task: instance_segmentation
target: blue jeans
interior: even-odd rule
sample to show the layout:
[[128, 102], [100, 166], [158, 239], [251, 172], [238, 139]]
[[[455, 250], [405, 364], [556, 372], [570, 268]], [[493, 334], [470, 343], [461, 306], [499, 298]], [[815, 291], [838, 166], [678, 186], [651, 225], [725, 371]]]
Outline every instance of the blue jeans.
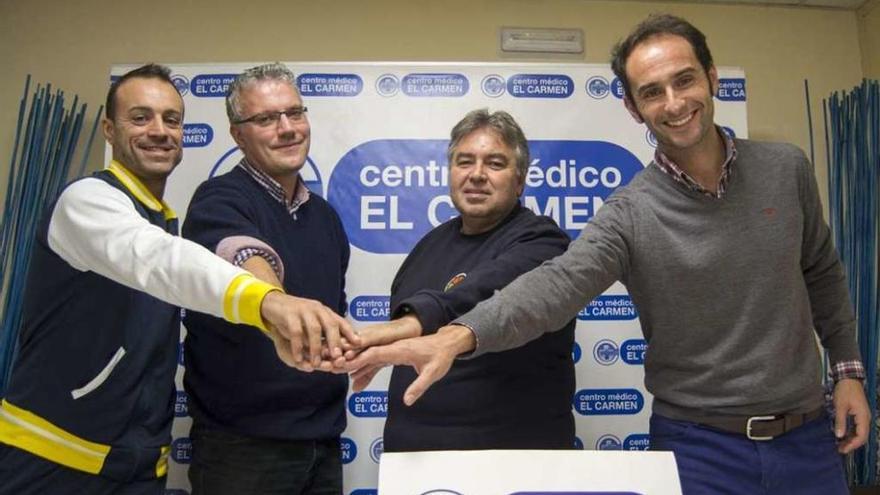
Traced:
[[684, 495], [720, 494], [743, 495], [849, 495], [841, 456], [837, 453], [835, 440], [829, 419], [824, 416], [769, 441], [752, 441], [744, 436], [722, 432], [693, 423], [674, 420], [653, 414], [650, 420], [651, 450], [672, 451], [675, 456]]
[[330, 440], [306, 441], [274, 440], [248, 437], [194, 425], [190, 435], [192, 442], [192, 458], [188, 473], [192, 488], [192, 495], [340, 495], [342, 491], [342, 473], [341, 456], [338, 437]]
[[165, 477], [147, 480], [137, 480], [126, 483], [114, 481], [104, 477], [83, 472], [60, 465], [11, 446], [0, 444], [0, 495], [79, 495], [83, 494], [94, 495], [162, 495], [165, 487]]

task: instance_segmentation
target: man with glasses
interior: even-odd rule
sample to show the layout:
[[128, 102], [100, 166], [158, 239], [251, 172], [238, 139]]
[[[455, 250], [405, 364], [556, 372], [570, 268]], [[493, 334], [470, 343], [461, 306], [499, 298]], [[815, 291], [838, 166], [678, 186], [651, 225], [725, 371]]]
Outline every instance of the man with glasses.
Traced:
[[[299, 369], [291, 369], [275, 357], [272, 340], [255, 332], [245, 333], [229, 323], [206, 314], [189, 312], [183, 321], [188, 331], [185, 346], [187, 362], [184, 381], [192, 417], [193, 459], [188, 473], [195, 494], [287, 493], [292, 494], [341, 494], [342, 482], [339, 436], [346, 424], [344, 405], [348, 379], [329, 373], [309, 373], [317, 362], [294, 356], [287, 357]], [[310, 124], [292, 73], [278, 62], [248, 69], [235, 79], [225, 100], [232, 136], [245, 156], [231, 172], [204, 182], [193, 196], [182, 233], [222, 257], [294, 295], [318, 300], [343, 316], [346, 306], [344, 283], [349, 257], [349, 243], [337, 214], [324, 199], [309, 192], [300, 174], [310, 147]], [[312, 351], [321, 348], [320, 338], [301, 343]]]

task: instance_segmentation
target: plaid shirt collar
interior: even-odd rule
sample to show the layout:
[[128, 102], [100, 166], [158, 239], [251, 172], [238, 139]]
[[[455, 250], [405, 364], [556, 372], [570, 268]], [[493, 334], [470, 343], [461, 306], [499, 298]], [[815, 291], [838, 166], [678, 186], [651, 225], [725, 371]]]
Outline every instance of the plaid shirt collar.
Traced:
[[729, 183], [729, 179], [732, 172], [732, 166], [737, 154], [733, 138], [720, 127], [716, 126], [716, 131], [722, 136], [725, 148], [725, 159], [722, 165], [722, 169], [717, 188], [717, 193], [714, 193], [704, 188], [688, 174], [657, 148], [654, 157], [655, 162], [661, 170], [669, 175], [675, 180], [691, 190], [716, 199], [721, 199], [725, 193]]
[[281, 184], [264, 172], [258, 169], [249, 163], [245, 157], [237, 164], [267, 191], [268, 194], [280, 203], [285, 206], [290, 214], [295, 214], [298, 208], [309, 199], [310, 192], [301, 179], [297, 180], [296, 187], [291, 202], [287, 201], [285, 192]]

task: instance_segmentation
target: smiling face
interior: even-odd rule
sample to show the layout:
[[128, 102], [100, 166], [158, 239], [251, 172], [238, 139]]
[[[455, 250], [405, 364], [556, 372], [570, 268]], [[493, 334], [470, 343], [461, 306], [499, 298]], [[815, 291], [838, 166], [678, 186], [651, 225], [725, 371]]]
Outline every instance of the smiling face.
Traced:
[[[305, 163], [310, 148], [310, 125], [306, 114], [302, 114], [300, 120], [295, 121], [283, 114], [278, 116], [278, 120], [264, 127], [255, 122], [246, 122], [232, 125], [230, 131], [234, 139], [251, 165], [261, 170], [285, 186], [294, 184], [299, 171]], [[294, 87], [286, 81], [269, 79], [256, 81], [242, 88], [238, 102], [237, 112], [242, 119], [266, 113], [270, 114], [303, 107], [302, 99]]]
[[115, 110], [111, 120], [105, 117], [102, 122], [102, 130], [113, 151], [113, 159], [121, 163], [147, 186], [156, 197], [161, 198], [166, 178], [182, 159], [183, 101], [176, 89], [161, 79], [135, 77], [125, 81], [118, 87], [115, 97]]
[[626, 71], [633, 100], [625, 99], [626, 107], [638, 122], [645, 123], [657, 139], [659, 148], [673, 159], [691, 153], [698, 153], [713, 145], [717, 137], [714, 127], [714, 106], [713, 97], [718, 87], [718, 76], [714, 66], [706, 72], [699, 62], [690, 43], [680, 36], [663, 34], [649, 38], [635, 47], [626, 62]]
[[485, 232], [492, 229], [513, 210], [524, 187], [524, 178], [517, 171], [515, 155], [513, 149], [505, 143], [497, 132], [488, 128], [480, 128], [463, 137], [455, 148], [450, 165], [450, 192], [451, 198], [462, 219], [462, 232], [470, 235]]

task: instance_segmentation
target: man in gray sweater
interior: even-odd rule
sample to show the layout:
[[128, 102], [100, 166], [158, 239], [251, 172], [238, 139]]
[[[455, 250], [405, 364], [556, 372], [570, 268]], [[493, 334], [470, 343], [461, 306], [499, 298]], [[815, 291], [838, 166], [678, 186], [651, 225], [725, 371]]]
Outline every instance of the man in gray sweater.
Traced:
[[[613, 49], [612, 68], [625, 87], [625, 105], [635, 120], [646, 125], [659, 141], [654, 161], [608, 200], [565, 253], [528, 273], [436, 334], [369, 349], [347, 364], [351, 370], [378, 363], [409, 364], [421, 374], [403, 397], [411, 405], [463, 353], [465, 358], [518, 347], [540, 336], [543, 329], [558, 328], [618, 279], [627, 287], [637, 307], [648, 348], [645, 363], [645, 386], [654, 396], [651, 435], [652, 449], [674, 451], [685, 493], [848, 494], [840, 455], [860, 447], [867, 438], [870, 418], [862, 384], [864, 373], [854, 336], [855, 322], [841, 265], [824, 218], [811, 165], [802, 152], [792, 145], [733, 139], [714, 124], [713, 94], [718, 90], [718, 77], [704, 35], [684, 19], [664, 15], [649, 17]], [[824, 407], [816, 335], [829, 354], [835, 383], [833, 428]], [[847, 416], [853, 417], [854, 431], [846, 431]]]

